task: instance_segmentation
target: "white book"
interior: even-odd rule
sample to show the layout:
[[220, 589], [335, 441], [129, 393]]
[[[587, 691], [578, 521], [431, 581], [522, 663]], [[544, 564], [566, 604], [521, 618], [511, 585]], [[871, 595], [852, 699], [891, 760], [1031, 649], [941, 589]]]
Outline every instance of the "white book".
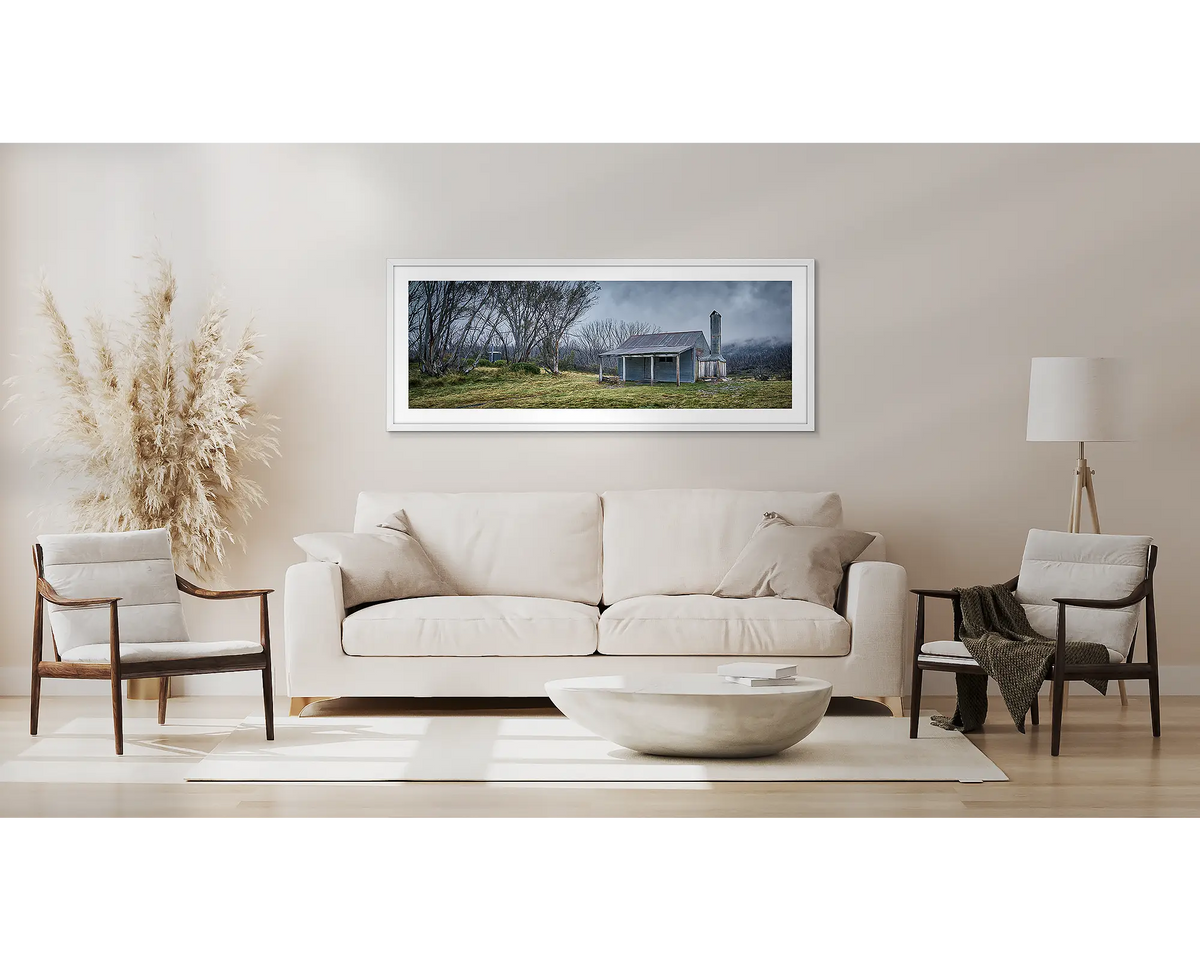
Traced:
[[725, 681], [753, 687], [771, 686], [792, 685], [798, 682], [796, 677], [762, 678], [754, 677], [732, 676], [724, 676]]
[[776, 679], [796, 676], [797, 666], [793, 664], [781, 664], [766, 662], [737, 662], [718, 666], [717, 671], [719, 675], [729, 677], [745, 677], [765, 679]]

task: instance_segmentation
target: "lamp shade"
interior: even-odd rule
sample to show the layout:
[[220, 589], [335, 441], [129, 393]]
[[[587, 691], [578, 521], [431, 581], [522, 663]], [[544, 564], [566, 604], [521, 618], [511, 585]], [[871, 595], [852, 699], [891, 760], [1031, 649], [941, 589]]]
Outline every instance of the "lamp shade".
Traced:
[[1073, 357], [1038, 357], [1032, 359], [1029, 393], [1027, 441], [1068, 441], [1077, 442], [1130, 440], [1132, 433], [1126, 363], [1117, 358]]

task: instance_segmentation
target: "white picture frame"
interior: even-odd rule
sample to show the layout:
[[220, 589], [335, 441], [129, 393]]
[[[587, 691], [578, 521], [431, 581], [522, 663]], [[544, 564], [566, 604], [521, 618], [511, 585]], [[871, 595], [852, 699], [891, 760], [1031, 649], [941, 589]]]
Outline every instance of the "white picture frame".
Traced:
[[[387, 430], [396, 431], [815, 431], [815, 259], [629, 260], [424, 260], [388, 259], [387, 264]], [[624, 281], [649, 280], [792, 281], [792, 408], [767, 409], [419, 409], [409, 408], [408, 283], [415, 280], [569, 280]]]

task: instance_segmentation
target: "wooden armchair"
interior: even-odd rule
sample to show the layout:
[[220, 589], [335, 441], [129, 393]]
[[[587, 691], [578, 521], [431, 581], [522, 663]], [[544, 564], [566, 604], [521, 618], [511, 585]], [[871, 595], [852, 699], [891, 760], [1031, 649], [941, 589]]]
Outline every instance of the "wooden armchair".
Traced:
[[[1006, 583], [1026, 609], [1032, 625], [1046, 636], [1055, 636], [1057, 647], [1047, 678], [1052, 684], [1052, 756], [1059, 756], [1068, 681], [1095, 679], [1117, 680], [1146, 679], [1149, 683], [1152, 736], [1161, 736], [1158, 652], [1153, 589], [1157, 549], [1147, 538], [1031, 531], [1021, 574]], [[957, 590], [913, 589], [918, 601], [914, 634], [910, 738], [918, 738], [923, 673], [927, 671], [981, 674], [985, 672], [958, 641], [962, 616]], [[948, 599], [953, 604], [955, 641], [925, 641], [925, 607], [927, 599]], [[1066, 665], [1065, 644], [1069, 638], [1102, 642], [1110, 651], [1110, 663], [1091, 665]], [[1145, 603], [1147, 660], [1142, 663], [1133, 663], [1139, 604]], [[1073, 578], [1095, 596], [1053, 596]], [[1104, 578], [1085, 572], [1072, 574], [1072, 566], [1088, 564], [1110, 568]], [[1069, 628], [1067, 620], [1069, 609], [1091, 612]], [[1036, 699], [1029, 714], [1034, 725], [1040, 723]], [[1118, 558], [1120, 563], [1106, 562], [1095, 557]]]
[[[262, 677], [267, 740], [274, 739], [268, 600], [270, 589], [217, 591], [202, 588], [175, 574], [166, 529], [120, 533], [52, 535], [39, 537], [33, 551], [36, 579], [33, 637], [30, 734], [37, 735], [42, 678], [105, 679], [111, 683], [116, 754], [123, 754], [122, 679], [159, 678], [158, 723], [165, 723], [169, 677], [260, 670]], [[208, 600], [260, 599], [260, 641], [191, 641], [183, 620], [180, 593]], [[54, 660], [44, 658], [44, 615], [48, 604]]]

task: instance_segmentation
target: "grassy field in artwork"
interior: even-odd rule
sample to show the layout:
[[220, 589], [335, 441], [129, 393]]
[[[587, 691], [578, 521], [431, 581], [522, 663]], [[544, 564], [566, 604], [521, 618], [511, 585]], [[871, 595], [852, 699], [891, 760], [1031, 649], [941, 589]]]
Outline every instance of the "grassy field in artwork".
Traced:
[[467, 374], [454, 373], [434, 378], [422, 376], [415, 364], [410, 369], [409, 408], [588, 409], [790, 409], [792, 405], [792, 382], [788, 380], [731, 379], [722, 382], [637, 384], [619, 385], [610, 380], [599, 383], [595, 374], [567, 370], [555, 376], [545, 372], [520, 374], [500, 368], [478, 368]]

